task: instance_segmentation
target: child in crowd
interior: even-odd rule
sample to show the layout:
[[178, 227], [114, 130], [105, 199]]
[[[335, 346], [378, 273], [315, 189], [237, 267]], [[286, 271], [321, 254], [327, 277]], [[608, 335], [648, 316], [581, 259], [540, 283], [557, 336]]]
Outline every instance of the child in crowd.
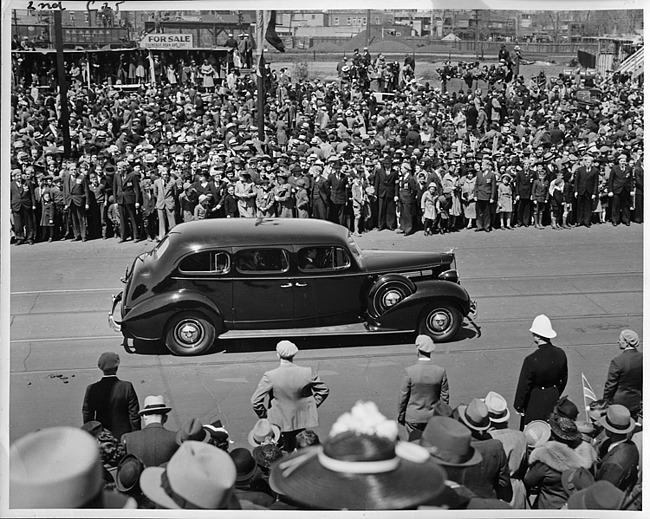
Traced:
[[436, 221], [436, 191], [437, 187], [435, 182], [430, 182], [426, 191], [425, 189], [422, 195], [421, 202], [422, 217], [424, 226], [424, 235], [428, 236], [433, 234], [435, 221]]
[[113, 231], [113, 236], [121, 238], [120, 233], [120, 217], [118, 205], [115, 201], [113, 195], [111, 195], [108, 200], [109, 206], [107, 212], [107, 216], [111, 224]]
[[207, 210], [209, 206], [209, 196], [203, 194], [199, 196], [198, 203], [195, 208], [193, 216], [194, 220], [201, 220], [206, 218]]
[[42, 211], [40, 224], [43, 229], [43, 239], [47, 239], [48, 243], [53, 241], [55, 216], [56, 209], [50, 193], [48, 190], [43, 192], [41, 200], [41, 207]]
[[310, 218], [309, 207], [309, 195], [306, 188], [307, 184], [306, 180], [302, 179], [297, 180], [296, 202], [297, 214], [298, 218]]
[[234, 218], [239, 216], [239, 213], [237, 205], [237, 199], [235, 196], [235, 188], [234, 184], [229, 184], [226, 189], [226, 192], [220, 204], [224, 209], [225, 216], [228, 218]]
[[512, 211], [513, 203], [512, 204], [513, 193], [511, 183], [511, 177], [507, 172], [501, 176], [498, 186], [498, 195], [497, 212], [500, 216], [501, 220], [501, 229], [512, 229], [511, 222]]
[[565, 203], [565, 183], [562, 171], [558, 170], [556, 174], [556, 178], [552, 180], [549, 186], [549, 191], [551, 214], [551, 225], [553, 229], [561, 229], [567, 225], [561, 225], [560, 222], [566, 224], [566, 220], [563, 220], [563, 215]]
[[535, 228], [542, 230], [544, 229], [542, 222], [543, 215], [549, 195], [549, 190], [548, 183], [546, 179], [546, 170], [543, 164], [539, 164], [537, 170], [537, 177], [533, 183], [532, 190], [532, 197], [534, 205], [534, 220]]
[[451, 199], [454, 188], [450, 186], [443, 188], [443, 193], [436, 199], [436, 210], [438, 217], [438, 224], [440, 235], [449, 232], [448, 226], [449, 220], [449, 211], [451, 207], [452, 201]]

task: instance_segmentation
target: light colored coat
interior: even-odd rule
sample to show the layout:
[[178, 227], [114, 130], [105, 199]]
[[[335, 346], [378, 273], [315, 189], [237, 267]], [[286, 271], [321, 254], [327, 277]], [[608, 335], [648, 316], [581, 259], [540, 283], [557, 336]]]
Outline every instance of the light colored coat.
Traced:
[[420, 359], [418, 363], [406, 368], [402, 381], [398, 409], [398, 422], [419, 423], [426, 423], [433, 415], [433, 408], [438, 401], [449, 402], [449, 388], [445, 369], [428, 360]]
[[[260, 418], [267, 418], [273, 424], [279, 426], [282, 432], [286, 432], [315, 427], [319, 425], [317, 409], [327, 397], [329, 393], [329, 389], [320, 379], [318, 375], [313, 373], [311, 368], [298, 366], [287, 360], [282, 360], [279, 367], [264, 374], [251, 398], [251, 402], [255, 411]], [[264, 403], [268, 395], [268, 409]]]

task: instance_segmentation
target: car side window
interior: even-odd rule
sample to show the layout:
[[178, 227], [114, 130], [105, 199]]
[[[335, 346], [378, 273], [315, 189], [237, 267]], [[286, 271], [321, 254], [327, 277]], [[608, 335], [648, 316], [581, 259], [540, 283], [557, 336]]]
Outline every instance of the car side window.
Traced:
[[213, 274], [227, 274], [230, 270], [230, 257], [228, 253], [222, 251], [218, 252], [210, 251], [204, 251], [186, 257], [180, 262], [179, 269], [184, 274], [208, 273]]
[[249, 249], [237, 252], [235, 258], [237, 271], [241, 273], [252, 273], [256, 274], [273, 273], [282, 273], [288, 271], [289, 267], [289, 260], [287, 251], [280, 249]]
[[333, 246], [326, 246], [324, 247], [308, 247], [301, 249], [298, 253], [298, 265], [300, 270], [305, 272], [314, 271], [326, 271], [347, 269], [350, 265], [350, 258], [348, 253], [344, 248]]

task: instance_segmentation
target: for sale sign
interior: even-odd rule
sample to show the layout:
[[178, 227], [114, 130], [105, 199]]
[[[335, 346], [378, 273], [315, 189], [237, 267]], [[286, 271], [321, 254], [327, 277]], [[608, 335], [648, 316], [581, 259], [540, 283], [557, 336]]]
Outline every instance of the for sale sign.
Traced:
[[145, 35], [140, 44], [141, 48], [156, 50], [175, 49], [189, 49], [193, 48], [193, 34], [168, 34], [154, 33]]

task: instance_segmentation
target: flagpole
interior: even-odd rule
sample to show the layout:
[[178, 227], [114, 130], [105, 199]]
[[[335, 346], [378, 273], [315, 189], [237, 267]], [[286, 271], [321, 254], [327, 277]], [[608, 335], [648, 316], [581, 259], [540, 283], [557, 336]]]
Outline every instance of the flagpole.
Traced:
[[265, 137], [264, 124], [264, 107], [265, 101], [264, 80], [263, 59], [265, 20], [264, 11], [257, 9], [256, 16], [256, 53], [257, 71], [256, 75], [257, 83], [257, 117], [258, 139], [263, 142]]

